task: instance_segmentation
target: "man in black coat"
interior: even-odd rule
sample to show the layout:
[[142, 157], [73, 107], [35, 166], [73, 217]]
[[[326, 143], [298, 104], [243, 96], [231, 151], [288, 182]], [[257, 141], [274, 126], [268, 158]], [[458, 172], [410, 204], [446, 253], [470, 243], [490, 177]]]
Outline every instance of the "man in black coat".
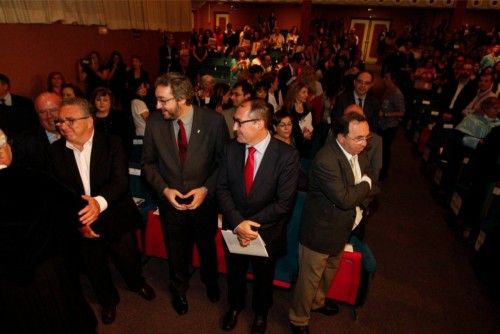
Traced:
[[228, 299], [230, 306], [223, 319], [222, 330], [231, 330], [236, 326], [238, 313], [245, 307], [246, 283], [246, 274], [250, 263], [255, 277], [253, 292], [252, 308], [255, 314], [251, 333], [264, 333], [267, 323], [267, 314], [273, 302], [273, 283], [277, 258], [286, 252], [286, 225], [293, 207], [298, 183], [299, 163], [298, 152], [291, 147], [271, 137], [268, 128], [270, 123], [268, 105], [260, 100], [252, 100], [239, 106], [234, 116], [234, 129], [236, 133], [236, 141], [229, 142], [220, 173], [217, 188], [217, 195], [220, 208], [224, 216], [224, 228], [233, 230], [243, 248], [260, 235], [265, 243], [269, 258], [227, 253], [228, 277]]
[[342, 116], [346, 107], [352, 104], [357, 104], [362, 107], [364, 114], [368, 121], [371, 130], [375, 132], [377, 124], [380, 107], [380, 103], [375, 96], [368, 94], [374, 83], [374, 77], [372, 73], [368, 71], [360, 71], [354, 80], [354, 90], [347, 90], [345, 91], [337, 97], [331, 117], [331, 122], [334, 123], [336, 119]]
[[88, 334], [96, 333], [97, 322], [90, 306], [84, 299], [77, 272], [74, 268], [73, 248], [78, 237], [78, 212], [82, 204], [78, 196], [46, 174], [42, 172], [11, 166], [12, 155], [0, 129], [0, 307], [0, 318], [3, 333], [55, 333], [59, 334], [72, 333]]
[[56, 124], [64, 137], [52, 145], [54, 173], [61, 182], [83, 198], [87, 202], [85, 207], [79, 211], [81, 232], [84, 236], [81, 240], [81, 255], [91, 284], [102, 308], [102, 321], [106, 324], [112, 323], [115, 319], [119, 296], [112, 280], [108, 262], [108, 255], [110, 255], [129, 288], [145, 299], [150, 300], [155, 297], [154, 291], [145, 281], [141, 274], [142, 267], [134, 233], [142, 218], [129, 193], [128, 182], [128, 169], [125, 151], [119, 138], [95, 131], [90, 104], [84, 99], [76, 98], [63, 103]]
[[10, 79], [4, 74], [0, 73], [0, 126], [9, 138], [13, 138], [18, 134], [24, 131], [36, 128], [38, 124], [36, 115], [34, 110], [33, 103], [30, 99], [10, 93]]

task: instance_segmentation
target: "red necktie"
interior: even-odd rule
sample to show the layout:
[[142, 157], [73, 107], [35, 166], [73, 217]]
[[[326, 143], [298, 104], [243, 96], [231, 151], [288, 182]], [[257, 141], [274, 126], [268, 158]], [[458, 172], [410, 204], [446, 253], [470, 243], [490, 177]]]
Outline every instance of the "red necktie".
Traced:
[[183, 166], [187, 156], [187, 145], [188, 147], [186, 132], [185, 128], [183, 124], [182, 120], [178, 119], [177, 122], [179, 126], [178, 136], [177, 140], [178, 146], [179, 155], [181, 164]]
[[255, 163], [254, 158], [254, 154], [256, 150], [254, 147], [249, 147], [248, 150], [248, 155], [244, 170], [244, 174], [245, 190], [247, 195], [249, 194], [252, 187], [253, 181], [254, 167]]

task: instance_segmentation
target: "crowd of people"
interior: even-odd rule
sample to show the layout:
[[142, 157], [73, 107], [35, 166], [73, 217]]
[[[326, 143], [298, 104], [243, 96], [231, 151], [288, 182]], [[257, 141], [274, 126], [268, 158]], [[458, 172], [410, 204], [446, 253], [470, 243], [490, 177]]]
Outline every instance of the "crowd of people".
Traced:
[[[32, 100], [10, 93], [10, 78], [0, 73], [0, 127], [5, 134], [0, 135], [0, 178], [16, 182], [40, 178], [40, 197], [53, 196], [65, 198], [64, 213], [55, 220], [49, 205], [38, 213], [15, 216], [1, 227], [1, 241], [28, 235], [41, 246], [33, 251], [28, 268], [17, 267], [12, 258], [2, 257], [0, 292], [15, 303], [26, 290], [54, 289], [66, 314], [53, 313], [47, 326], [54, 332], [95, 333], [96, 320], [81, 293], [72, 256], [77, 254], [101, 307], [101, 320], [105, 325], [114, 322], [119, 298], [107, 261], [111, 257], [130, 290], [151, 301], [156, 295], [142, 275], [140, 256], [134, 232], [143, 220], [128, 190], [128, 165], [133, 139], [143, 140], [141, 163], [143, 175], [156, 196], [168, 257], [172, 306], [180, 316], [188, 312], [189, 267], [194, 244], [199, 249], [201, 279], [205, 285], [207, 297], [213, 304], [220, 300], [215, 243], [218, 212], [223, 214], [223, 228], [233, 231], [243, 248], [259, 237], [264, 240], [269, 257], [259, 257], [226, 252], [229, 307], [222, 320], [222, 330], [233, 330], [245, 305], [246, 273], [251, 263], [254, 276], [252, 307], [254, 314], [252, 333], [265, 333], [268, 312], [273, 303], [272, 283], [277, 260], [286, 250], [286, 227], [297, 191], [308, 192], [299, 232], [299, 269], [288, 320], [293, 333], [307, 333], [311, 310], [330, 316], [338, 313], [338, 306], [325, 299], [326, 292], [336, 272], [344, 246], [353, 235], [362, 241], [372, 201], [380, 190], [380, 182], [390, 175], [391, 148], [402, 119], [408, 125], [413, 118], [415, 98], [423, 97], [439, 101], [443, 119], [454, 123], [462, 135], [456, 144], [476, 149], [499, 123], [500, 46], [498, 32], [468, 26], [449, 34], [444, 24], [428, 31], [420, 24], [409, 24], [400, 36], [385, 30], [378, 38], [381, 76], [366, 69], [355, 30], [344, 30], [342, 25], [318, 23], [312, 36], [302, 36], [296, 27], [282, 32], [273, 13], [268, 19], [259, 18], [254, 26], [235, 31], [230, 23], [224, 29], [194, 31], [189, 42], [177, 43], [173, 35], [168, 33], [160, 50], [159, 76], [153, 85], [138, 56], [132, 56], [128, 69], [120, 52], [114, 51], [106, 64], [95, 51], [79, 61], [79, 79], [84, 88], [66, 82], [62, 73], [55, 71], [48, 75], [47, 90]], [[202, 72], [208, 58], [228, 57], [229, 78], [218, 78]], [[73, 222], [67, 232], [76, 242], [68, 245], [47, 231], [63, 218]], [[41, 280], [35, 268], [42, 266], [54, 275], [66, 272], [68, 284], [59, 285]], [[19, 309], [10, 309], [10, 321], [41, 311], [33, 303], [25, 302]], [[2, 255], [27, 246], [24, 240], [18, 245], [2, 241]], [[2, 183], [2, 212], [11, 212], [10, 201], [3, 201], [12, 192]], [[42, 228], [46, 233], [31, 236], [32, 228]], [[37, 322], [23, 323], [28, 332]], [[55, 320], [65, 318], [58, 326], [52, 327]], [[380, 93], [373, 89], [380, 82]]]

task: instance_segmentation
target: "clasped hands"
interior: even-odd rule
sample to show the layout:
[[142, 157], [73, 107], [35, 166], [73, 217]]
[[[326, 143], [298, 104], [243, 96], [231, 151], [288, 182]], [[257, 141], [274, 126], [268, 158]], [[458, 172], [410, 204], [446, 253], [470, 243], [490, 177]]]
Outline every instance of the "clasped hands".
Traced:
[[[175, 209], [183, 211], [186, 210], [193, 210], [198, 208], [203, 202], [206, 197], [208, 192], [207, 188], [203, 187], [193, 189], [185, 194], [183, 194], [177, 190], [172, 188], [166, 188], [162, 191], [165, 197]], [[192, 196], [193, 198], [190, 203], [186, 204], [179, 203], [176, 198], [184, 199]]]
[[82, 226], [79, 228], [80, 232], [84, 237], [89, 238], [98, 238], [100, 234], [96, 234], [91, 228], [90, 225], [95, 222], [98, 218], [101, 212], [100, 207], [96, 199], [88, 195], [82, 195], [82, 197], [88, 204], [82, 209], [78, 213], [80, 222]]
[[245, 247], [249, 245], [252, 240], [256, 239], [259, 235], [257, 231], [257, 230], [260, 226], [260, 224], [250, 220], [244, 220], [238, 225], [234, 231], [236, 234], [239, 242], [242, 247]]

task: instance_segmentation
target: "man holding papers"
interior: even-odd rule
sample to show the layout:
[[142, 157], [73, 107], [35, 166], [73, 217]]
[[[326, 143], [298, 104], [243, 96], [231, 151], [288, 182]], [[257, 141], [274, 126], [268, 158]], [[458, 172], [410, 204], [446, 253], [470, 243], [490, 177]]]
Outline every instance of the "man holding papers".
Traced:
[[258, 236], [262, 238], [269, 256], [245, 255], [227, 252], [229, 309], [224, 316], [221, 328], [228, 331], [236, 326], [238, 314], [245, 307], [246, 275], [250, 263], [255, 277], [253, 293], [252, 306], [255, 316], [252, 326], [252, 333], [264, 333], [267, 325], [267, 313], [273, 302], [273, 289], [272, 284], [277, 258], [286, 252], [286, 224], [293, 206], [298, 182], [299, 161], [298, 153], [295, 149], [271, 137], [269, 133], [270, 113], [265, 102], [255, 100], [244, 103], [238, 107], [234, 116], [234, 129], [237, 138], [228, 144], [220, 172], [217, 188], [217, 195], [220, 208], [224, 216], [224, 228], [232, 231], [237, 238], [241, 247], [245, 248], [259, 241]]

